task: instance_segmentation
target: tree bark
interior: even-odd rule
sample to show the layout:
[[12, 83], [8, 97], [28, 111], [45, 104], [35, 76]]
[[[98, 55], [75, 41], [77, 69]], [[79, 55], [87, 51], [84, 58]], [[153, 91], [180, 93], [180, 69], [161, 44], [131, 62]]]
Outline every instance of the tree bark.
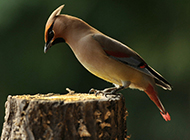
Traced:
[[77, 93], [71, 92], [65, 95], [53, 94], [53, 93], [44, 95], [40, 94], [34, 95], [26, 95], [8, 96], [8, 98], [5, 105], [6, 109], [5, 121], [3, 125], [1, 140], [98, 140], [123, 140], [127, 139], [127, 135], [126, 122], [127, 111], [125, 107], [125, 101], [123, 96], [121, 95], [115, 98], [106, 98], [105, 96], [99, 95], [97, 97], [93, 94]]

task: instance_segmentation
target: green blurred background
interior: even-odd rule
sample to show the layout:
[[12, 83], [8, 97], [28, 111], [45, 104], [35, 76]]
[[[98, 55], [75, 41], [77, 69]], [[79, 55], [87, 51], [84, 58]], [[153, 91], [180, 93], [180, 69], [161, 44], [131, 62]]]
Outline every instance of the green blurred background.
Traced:
[[158, 87], [159, 95], [164, 105], [172, 117], [172, 121], [166, 123], [159, 113], [159, 111], [146, 94], [140, 91], [127, 89], [122, 92], [125, 97], [129, 115], [127, 119], [128, 134], [132, 135], [131, 140], [138, 140], [142, 139], [151, 140], [186, 140], [190, 139], [190, 84], [190, 67], [189, 63], [190, 55], [190, 0], [141, 0], [137, 1], [131, 0], [98, 0], [94, 1], [86, 0], [56, 0], [52, 1], [38, 0], [29, 1], [23, 0], [2, 0], [0, 3], [0, 39], [0, 49], [0, 92], [1, 96], [0, 101], [0, 118], [1, 130], [4, 119], [4, 104], [8, 95], [26, 94], [47, 93], [51, 92], [58, 93], [66, 93], [66, 86], [78, 92], [88, 92], [90, 88], [102, 89], [113, 85], [94, 76], [84, 69], [75, 57], [67, 44], [58, 44], [53, 47], [45, 54], [43, 53], [44, 41], [44, 27], [47, 20], [52, 11], [62, 4], [66, 4], [62, 12], [63, 13], [79, 17], [102, 32], [126, 44], [139, 53], [147, 62], [150, 65], [162, 74], [173, 86], [173, 91], [165, 91]]

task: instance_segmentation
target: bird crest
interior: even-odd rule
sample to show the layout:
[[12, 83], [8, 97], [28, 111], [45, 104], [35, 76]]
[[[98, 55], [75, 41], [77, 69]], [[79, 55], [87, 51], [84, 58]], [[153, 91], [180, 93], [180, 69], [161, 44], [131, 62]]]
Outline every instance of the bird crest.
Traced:
[[46, 25], [46, 29], [48, 29], [54, 21], [57, 16], [60, 15], [61, 10], [62, 10], [65, 5], [62, 5], [55, 10], [53, 12], [48, 19]]

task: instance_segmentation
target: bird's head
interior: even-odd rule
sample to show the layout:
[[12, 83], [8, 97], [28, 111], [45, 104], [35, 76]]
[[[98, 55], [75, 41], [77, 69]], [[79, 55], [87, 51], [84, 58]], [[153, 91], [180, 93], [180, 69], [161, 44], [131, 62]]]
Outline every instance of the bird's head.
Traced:
[[45, 32], [44, 36], [45, 40], [44, 53], [46, 53], [51, 46], [58, 43], [62, 42], [66, 42], [65, 41], [61, 35], [60, 32], [62, 27], [60, 25], [59, 27], [59, 22], [60, 22], [58, 18], [62, 9], [63, 9], [64, 5], [62, 5], [59, 7], [54, 11], [53, 12], [48, 19], [45, 27]]

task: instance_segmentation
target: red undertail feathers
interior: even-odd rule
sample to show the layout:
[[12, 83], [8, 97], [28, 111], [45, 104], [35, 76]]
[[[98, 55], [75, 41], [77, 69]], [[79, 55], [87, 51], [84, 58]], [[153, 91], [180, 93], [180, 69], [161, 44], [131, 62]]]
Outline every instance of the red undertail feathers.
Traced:
[[149, 84], [146, 90], [145, 91], [145, 92], [149, 97], [156, 105], [159, 109], [162, 116], [165, 120], [166, 121], [170, 121], [171, 119], [170, 115], [169, 114], [165, 109], [160, 100], [157, 94], [157, 93], [154, 88], [151, 84]]

